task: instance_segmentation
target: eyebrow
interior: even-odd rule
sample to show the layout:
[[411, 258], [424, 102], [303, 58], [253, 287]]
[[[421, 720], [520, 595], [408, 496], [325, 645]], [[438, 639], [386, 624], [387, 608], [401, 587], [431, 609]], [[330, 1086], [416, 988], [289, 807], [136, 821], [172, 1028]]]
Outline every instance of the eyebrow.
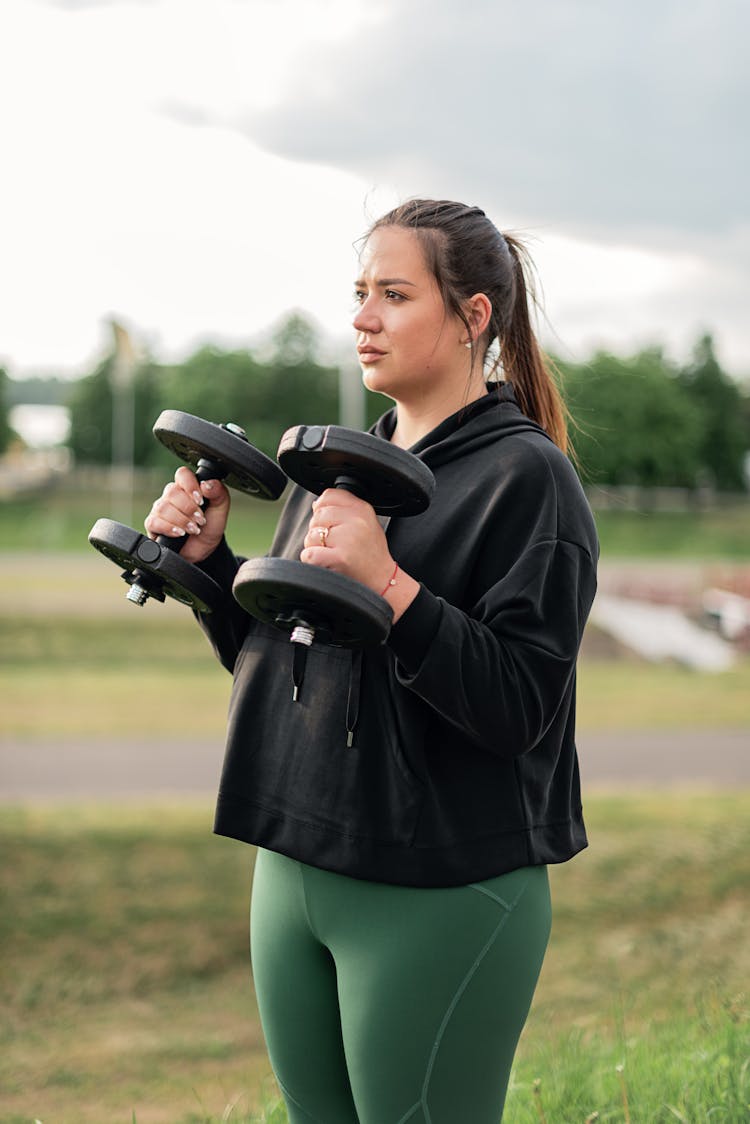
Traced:
[[[416, 287], [416, 283], [410, 281], [402, 278], [387, 278], [376, 281], [376, 286], [381, 287], [387, 287], [397, 285]], [[362, 286], [366, 283], [363, 279], [359, 279], [354, 282], [355, 286]]]

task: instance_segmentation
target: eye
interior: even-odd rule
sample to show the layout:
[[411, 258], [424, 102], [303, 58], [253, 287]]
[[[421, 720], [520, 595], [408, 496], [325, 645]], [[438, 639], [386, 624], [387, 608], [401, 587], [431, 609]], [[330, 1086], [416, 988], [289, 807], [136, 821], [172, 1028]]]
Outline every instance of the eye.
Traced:
[[353, 303], [356, 305], [361, 305], [366, 298], [367, 295], [365, 291], [361, 289], [355, 289], [352, 296]]
[[406, 299], [404, 295], [394, 290], [390, 289], [385, 289], [385, 295], [386, 299], [391, 301], [398, 302], [402, 301]]

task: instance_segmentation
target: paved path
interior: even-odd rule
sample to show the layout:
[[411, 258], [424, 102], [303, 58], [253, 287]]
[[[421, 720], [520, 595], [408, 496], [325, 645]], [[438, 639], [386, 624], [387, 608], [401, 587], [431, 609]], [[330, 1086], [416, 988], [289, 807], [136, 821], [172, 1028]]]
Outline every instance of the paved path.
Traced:
[[[107, 738], [67, 740], [0, 740], [0, 801], [11, 802], [60, 800], [195, 797], [213, 799], [221, 772], [222, 746], [220, 742], [169, 739], [141, 740]], [[584, 789], [750, 788], [750, 729], [731, 730], [582, 733], [578, 741]]]

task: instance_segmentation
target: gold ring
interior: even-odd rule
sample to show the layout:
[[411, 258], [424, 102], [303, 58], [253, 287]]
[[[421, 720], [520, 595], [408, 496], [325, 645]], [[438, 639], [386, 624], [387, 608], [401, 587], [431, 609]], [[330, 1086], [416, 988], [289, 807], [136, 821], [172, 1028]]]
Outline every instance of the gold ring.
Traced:
[[331, 528], [329, 526], [317, 528], [320, 540], [320, 545], [324, 548], [327, 544], [327, 538]]

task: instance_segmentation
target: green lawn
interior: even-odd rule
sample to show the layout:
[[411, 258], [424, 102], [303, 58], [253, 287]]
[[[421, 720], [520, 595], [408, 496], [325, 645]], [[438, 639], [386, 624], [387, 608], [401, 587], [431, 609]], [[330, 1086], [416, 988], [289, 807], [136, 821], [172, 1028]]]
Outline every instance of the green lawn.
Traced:
[[[4, 809], [0, 812], [1, 939], [0, 1120], [7, 1124], [102, 1124], [107, 1121], [167, 1124], [250, 1120], [272, 1088], [248, 969], [247, 912], [253, 850], [210, 834], [210, 808], [153, 804], [147, 808], [87, 807]], [[505, 1120], [511, 1124], [539, 1124], [536, 1079], [547, 1124], [581, 1124], [597, 1110], [601, 1121], [626, 1121], [621, 1089], [624, 1080], [633, 1122], [712, 1121], [735, 1124], [748, 1120], [750, 1033], [746, 991], [750, 970], [747, 924], [750, 877], [750, 793], [703, 796], [596, 798], [586, 803], [591, 847], [573, 862], [551, 870], [555, 915], [552, 941], [516, 1064]]]
[[[62, 483], [47, 493], [28, 495], [17, 499], [0, 501], [0, 541], [5, 551], [58, 552], [84, 552], [90, 549], [87, 545], [88, 532], [99, 517], [107, 517], [140, 529], [154, 499], [159, 495], [166, 480], [155, 477], [151, 487], [140, 486], [135, 495], [132, 510], [118, 511], [118, 504], [106, 489], [77, 488]], [[281, 508], [281, 503], [263, 502], [235, 492], [232, 501], [232, 527], [241, 549], [249, 554], [263, 553], [270, 542]]]
[[[122, 603], [115, 569], [102, 562], [104, 575], [113, 574], [112, 602], [121, 612], [110, 618], [41, 613], [19, 616], [0, 615], [0, 690], [4, 699], [0, 729], [14, 737], [127, 734], [174, 735], [174, 716], [163, 702], [169, 693], [201, 701], [190, 709], [189, 722], [192, 735], [215, 735], [224, 728], [230, 683], [187, 609], [153, 604], [141, 609]], [[722, 674], [701, 673], [670, 664], [652, 665], [630, 660], [588, 658], [579, 664], [579, 729], [721, 728], [750, 726], [750, 659], [746, 658]]]
[[[750, 503], [749, 499], [726, 508], [697, 512], [601, 511], [595, 514], [604, 558], [633, 557], [749, 561], [750, 557]], [[118, 514], [117, 502], [106, 488], [75, 487], [75, 479], [61, 482], [55, 489], [13, 500], [0, 501], [0, 541], [7, 551], [85, 551], [88, 532], [97, 518], [106, 516], [139, 528], [165, 480], [156, 474], [151, 484], [141, 484], [137, 489], [131, 511]], [[263, 553], [270, 542], [282, 503], [267, 503], [234, 493], [231, 520], [231, 537], [237, 548], [248, 554]]]
[[689, 729], [748, 728], [748, 741], [750, 745], [750, 659], [746, 655], [731, 668], [721, 673], [700, 672], [671, 663], [651, 664], [634, 659], [583, 659], [579, 662], [577, 724], [580, 730]]
[[603, 558], [637, 558], [686, 559], [750, 561], [750, 499], [746, 503], [725, 509], [697, 512], [661, 512], [603, 511], [594, 513], [600, 538]]

